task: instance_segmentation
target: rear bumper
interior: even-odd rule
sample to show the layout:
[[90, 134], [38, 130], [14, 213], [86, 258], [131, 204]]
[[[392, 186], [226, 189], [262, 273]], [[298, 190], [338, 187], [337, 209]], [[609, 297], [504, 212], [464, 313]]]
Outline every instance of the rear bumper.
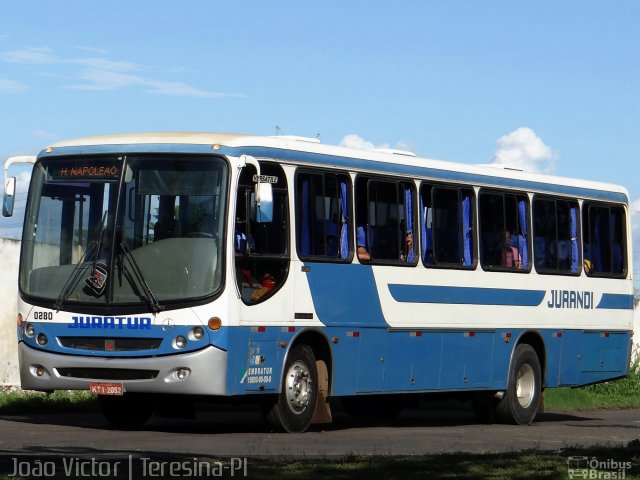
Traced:
[[[199, 351], [159, 357], [135, 358], [113, 358], [63, 355], [38, 350], [19, 342], [19, 352], [21, 384], [23, 389], [38, 390], [88, 390], [91, 382], [112, 382], [122, 383], [125, 391], [134, 392], [207, 395], [226, 395], [227, 353], [213, 346], [209, 346]], [[179, 369], [188, 369], [188, 375], [181, 379], [176, 375]], [[43, 375], [38, 376], [38, 369]]]

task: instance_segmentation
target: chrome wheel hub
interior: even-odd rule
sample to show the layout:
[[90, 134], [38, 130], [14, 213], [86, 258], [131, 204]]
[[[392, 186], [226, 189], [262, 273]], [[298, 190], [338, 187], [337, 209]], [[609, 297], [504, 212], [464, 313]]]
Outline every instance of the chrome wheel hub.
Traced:
[[286, 395], [287, 403], [294, 413], [299, 413], [303, 412], [309, 403], [313, 392], [313, 386], [309, 370], [303, 362], [299, 361], [295, 361], [288, 369], [286, 380]]
[[519, 403], [522, 408], [528, 408], [531, 404], [535, 395], [535, 377], [534, 372], [531, 366], [527, 364], [523, 364], [519, 369], [517, 373], [516, 386], [516, 395]]

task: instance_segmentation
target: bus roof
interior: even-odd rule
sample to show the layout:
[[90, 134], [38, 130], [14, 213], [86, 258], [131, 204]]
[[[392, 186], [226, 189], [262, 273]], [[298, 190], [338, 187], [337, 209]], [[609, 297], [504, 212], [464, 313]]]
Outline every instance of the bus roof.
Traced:
[[[261, 152], [269, 152], [276, 158], [281, 158], [295, 164], [295, 159], [290, 155], [278, 155], [278, 152], [299, 152], [308, 159], [304, 163], [317, 165], [348, 166], [350, 162], [338, 160], [363, 160], [369, 171], [381, 170], [411, 177], [417, 172], [442, 172], [442, 180], [457, 178], [470, 183], [505, 185], [504, 181], [513, 180], [516, 187], [521, 182], [541, 186], [533, 190], [545, 191], [544, 185], [560, 185], [576, 189], [596, 190], [616, 193], [618, 198], [625, 197], [625, 203], [629, 204], [629, 193], [623, 186], [600, 182], [528, 172], [507, 166], [495, 164], [467, 164], [433, 159], [415, 156], [411, 152], [377, 149], [368, 150], [321, 144], [318, 139], [292, 136], [263, 136], [210, 132], [159, 132], [155, 133], [139, 133], [93, 136], [74, 139], [55, 143], [43, 152], [59, 149], [64, 150], [75, 147], [141, 145], [198, 145], [207, 146], [219, 145], [222, 153], [229, 150], [250, 154], [259, 157]], [[392, 171], [382, 166], [395, 166]], [[482, 179], [476, 182], [464, 179]]]

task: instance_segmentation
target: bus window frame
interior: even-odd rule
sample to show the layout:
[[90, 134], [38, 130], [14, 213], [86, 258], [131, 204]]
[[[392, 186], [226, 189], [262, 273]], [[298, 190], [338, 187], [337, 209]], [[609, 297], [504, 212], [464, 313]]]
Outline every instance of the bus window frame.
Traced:
[[[583, 224], [582, 219], [586, 208], [587, 219], [590, 219], [590, 211], [591, 207], [604, 208], [608, 208], [610, 213], [612, 208], [619, 208], [623, 212], [624, 218], [622, 224], [621, 241], [624, 242], [622, 246], [626, 247], [622, 251], [623, 268], [621, 273], [615, 274], [612, 272], [594, 272], [592, 267], [591, 272], [584, 272], [587, 277], [607, 279], [627, 279], [629, 274], [629, 253], [628, 230], [627, 225], [629, 212], [626, 204], [616, 203], [584, 199], [582, 203], [581, 208], [581, 224]], [[584, 250], [585, 244], [581, 241], [581, 252], [582, 264], [584, 268]], [[590, 230], [590, 221], [586, 226]], [[581, 227], [580, 233], [582, 236], [583, 230]]]
[[[482, 270], [486, 272], [505, 272], [521, 274], [530, 274], [533, 268], [532, 245], [531, 237], [532, 229], [532, 220], [531, 199], [528, 192], [519, 190], [501, 189], [490, 187], [480, 187], [477, 196], [478, 234], [478, 259]], [[502, 195], [504, 204], [504, 196], [522, 197], [526, 200], [527, 210], [526, 220], [527, 222], [527, 247], [528, 263], [527, 268], [511, 268], [498, 265], [485, 265], [482, 261], [482, 241], [481, 237], [483, 229], [482, 224], [483, 221], [480, 208], [482, 196], [486, 194], [491, 195]], [[504, 226], [504, 216], [503, 218], [503, 228]]]
[[[354, 245], [354, 214], [355, 210], [354, 193], [354, 185], [351, 176], [348, 171], [342, 170], [330, 170], [323, 168], [317, 168], [301, 167], [296, 169], [293, 180], [293, 188], [294, 208], [292, 209], [294, 224], [296, 254], [300, 260], [310, 262], [325, 263], [348, 264], [353, 262], [354, 254], [355, 250]], [[301, 252], [301, 225], [299, 225], [299, 212], [302, 207], [301, 197], [299, 193], [298, 186], [299, 176], [304, 174], [315, 175], [334, 175], [337, 179], [339, 185], [339, 177], [344, 176], [347, 181], [347, 236], [349, 251], [347, 258], [332, 257], [324, 255], [303, 255]]]
[[[473, 185], [443, 183], [439, 182], [433, 182], [426, 180], [421, 180], [419, 187], [419, 197], [422, 198], [422, 188], [431, 188], [430, 195], [433, 209], [433, 189], [438, 188], [458, 191], [459, 196], [463, 189], [471, 191], [472, 205], [472, 216], [473, 220], [472, 231], [472, 249], [473, 260], [471, 266], [466, 266], [461, 263], [438, 262], [434, 255], [435, 264], [431, 264], [426, 263], [422, 254], [425, 250], [426, 246], [426, 239], [422, 238], [422, 213], [421, 211], [418, 220], [420, 227], [420, 261], [425, 268], [434, 269], [442, 269], [472, 271], [476, 270], [479, 264], [478, 220], [478, 207], [476, 190]], [[435, 247], [435, 238], [433, 240]]]
[[[537, 274], [543, 275], [570, 276], [576, 277], [582, 275], [583, 265], [583, 254], [582, 207], [579, 199], [571, 197], [570, 198], [545, 194], [534, 194], [531, 200], [531, 220], [532, 226], [531, 235], [531, 239], [533, 266]], [[534, 217], [534, 204], [536, 200], [547, 201], [565, 201], [569, 203], [575, 202], [577, 209], [577, 231], [578, 253], [578, 267], [576, 273], [569, 270], [563, 270], [547, 268], [539, 268], [535, 266], [535, 250], [533, 247], [533, 243], [535, 235], [534, 226], [535, 226]], [[557, 211], [557, 202], [556, 204], [556, 213]], [[556, 228], [558, 223], [556, 219]], [[556, 238], [558, 236], [556, 230]]]
[[[412, 192], [412, 213], [413, 219], [412, 240], [414, 256], [413, 263], [399, 258], [397, 260], [374, 258], [371, 251], [368, 252], [372, 258], [362, 264], [369, 265], [413, 267], [418, 266], [420, 253], [419, 248], [419, 243], [415, 240], [420, 237], [416, 235], [417, 221], [419, 221], [417, 213], [417, 199], [418, 191], [414, 180], [402, 177], [365, 173], [357, 173], [353, 183], [353, 196], [354, 222], [354, 230], [357, 230], [358, 216], [358, 203], [359, 203], [357, 191], [359, 181], [363, 181], [365, 186], [365, 191], [366, 219], [369, 220], [369, 187], [371, 182], [383, 182], [395, 184], [396, 190], [400, 184], [406, 184], [411, 186]], [[367, 244], [368, 251], [371, 247]]]
[[[229, 195], [229, 202], [233, 202], [234, 214], [234, 226], [232, 230], [229, 224], [229, 229], [233, 238], [232, 256], [233, 266], [236, 276], [233, 282], [243, 304], [250, 307], [263, 303], [277, 295], [286, 284], [291, 274], [293, 260], [291, 240], [292, 221], [296, 219], [292, 217], [290, 183], [283, 163], [272, 159], [258, 158], [262, 174], [271, 168], [278, 169], [285, 182], [285, 186], [273, 186], [274, 210], [274, 219], [270, 223], [275, 222], [276, 192], [284, 193], [286, 197], [282, 204], [285, 209], [283, 217], [286, 221], [286, 230], [284, 236], [286, 243], [284, 253], [278, 254], [243, 251], [238, 252], [235, 248], [239, 199], [239, 192], [243, 191], [242, 200], [245, 206], [244, 211], [245, 221], [248, 225], [245, 235], [253, 235], [250, 222], [261, 223], [251, 219], [251, 196], [254, 191], [254, 182], [248, 183], [241, 183], [244, 170], [238, 175], [235, 188]], [[269, 262], [275, 263], [280, 262], [287, 266], [283, 270], [283, 275], [277, 279], [279, 283], [274, 289], [255, 300], [247, 301], [242, 297], [242, 286], [238, 275], [239, 269], [244, 267], [239, 264], [244, 259], [244, 263], [253, 262], [253, 264]], [[263, 279], [259, 275], [254, 278], [256, 285], [260, 285]], [[255, 168], [247, 166], [253, 170], [248, 175], [255, 175]]]

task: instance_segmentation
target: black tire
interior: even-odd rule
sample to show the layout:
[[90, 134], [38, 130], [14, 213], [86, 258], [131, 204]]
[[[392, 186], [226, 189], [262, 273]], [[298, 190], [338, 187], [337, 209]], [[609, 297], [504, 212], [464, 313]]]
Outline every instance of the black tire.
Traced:
[[149, 420], [155, 409], [155, 403], [149, 395], [133, 393], [125, 393], [121, 396], [108, 396], [102, 395], [98, 396], [99, 405], [104, 416], [112, 425], [120, 427], [131, 428], [139, 427], [143, 425]]
[[521, 425], [529, 425], [533, 420], [538, 410], [541, 394], [541, 369], [538, 357], [534, 349], [530, 345], [522, 344], [515, 348], [509, 371], [507, 387], [503, 397], [497, 405], [496, 410], [499, 419], [504, 422]]
[[292, 433], [298, 433], [306, 431], [309, 427], [316, 407], [317, 397], [318, 379], [315, 356], [312, 349], [305, 344], [293, 347], [287, 358], [283, 374], [281, 393], [277, 396], [277, 401], [267, 408], [266, 419], [271, 426], [277, 430]]

